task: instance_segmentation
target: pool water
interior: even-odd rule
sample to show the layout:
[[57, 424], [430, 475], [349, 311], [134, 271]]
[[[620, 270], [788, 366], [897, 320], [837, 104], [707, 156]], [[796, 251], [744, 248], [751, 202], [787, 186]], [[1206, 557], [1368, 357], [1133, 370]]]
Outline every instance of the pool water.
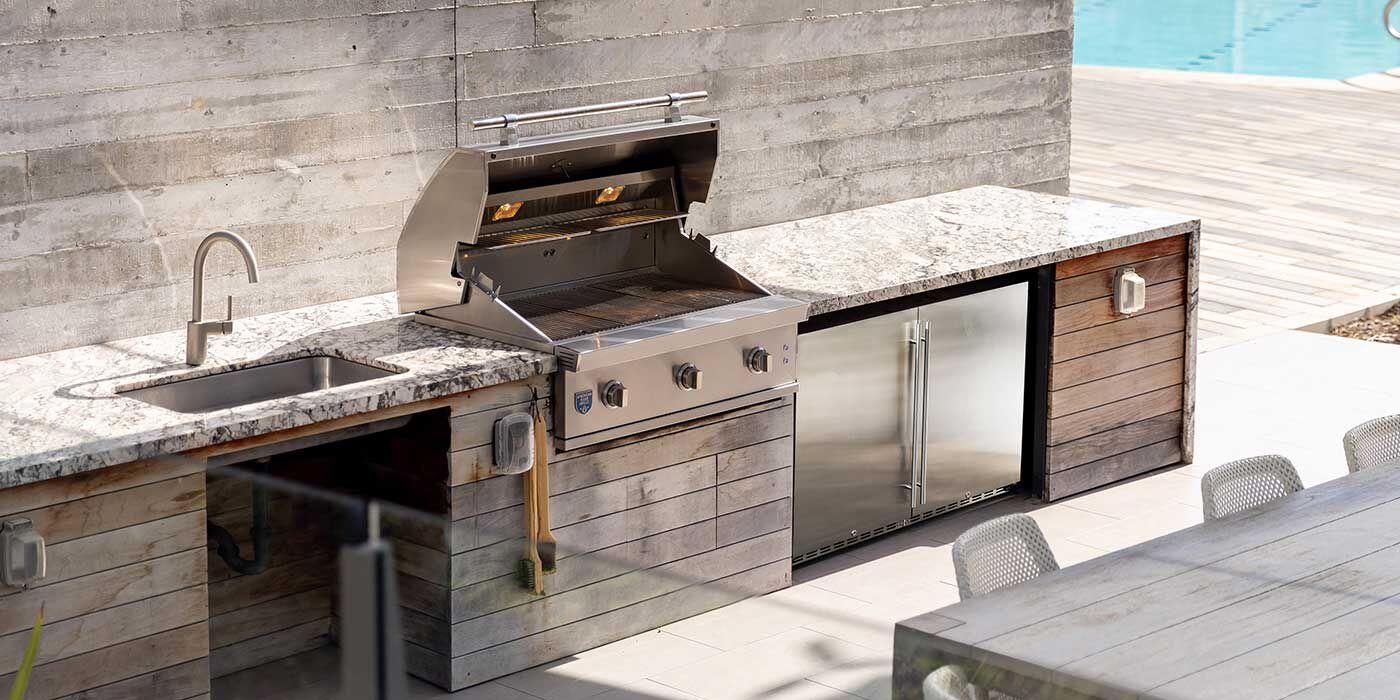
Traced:
[[[1076, 0], [1074, 63], [1087, 64], [1339, 79], [1400, 67], [1400, 41], [1387, 35], [1380, 18], [1386, 0]], [[1400, 24], [1400, 8], [1393, 19]]]

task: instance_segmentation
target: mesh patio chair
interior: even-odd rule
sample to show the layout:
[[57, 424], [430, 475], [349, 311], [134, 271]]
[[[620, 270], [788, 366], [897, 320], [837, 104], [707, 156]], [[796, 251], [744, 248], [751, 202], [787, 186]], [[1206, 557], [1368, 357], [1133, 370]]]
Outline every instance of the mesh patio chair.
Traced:
[[1354, 473], [1364, 469], [1400, 464], [1400, 414], [1368, 420], [1346, 432], [1343, 438], [1343, 445], [1349, 472]]
[[953, 546], [952, 555], [960, 596], [964, 600], [983, 595], [1035, 578], [1039, 575], [1060, 569], [1057, 561], [1037, 523], [1029, 516], [1022, 514], [1012, 514], [987, 521], [971, 528], [958, 537]]
[[1265, 455], [1236, 460], [1212, 468], [1202, 477], [1201, 486], [1204, 519], [1209, 521], [1252, 508], [1304, 489], [1301, 479], [1290, 460], [1280, 455]]

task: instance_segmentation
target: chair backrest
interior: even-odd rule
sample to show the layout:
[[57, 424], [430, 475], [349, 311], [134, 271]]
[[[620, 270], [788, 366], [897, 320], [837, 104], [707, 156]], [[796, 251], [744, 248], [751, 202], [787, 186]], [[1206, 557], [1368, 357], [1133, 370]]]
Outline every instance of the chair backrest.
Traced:
[[1349, 471], [1354, 473], [1363, 469], [1400, 464], [1400, 415], [1393, 415], [1370, 420], [1360, 424], [1345, 433], [1342, 441]]
[[1012, 514], [987, 521], [971, 528], [958, 537], [953, 546], [952, 553], [955, 572], [961, 599], [968, 599], [1033, 579], [1044, 573], [1058, 570], [1059, 566], [1044, 536], [1035, 520], [1025, 514]]
[[945, 665], [935, 670], [926, 677], [922, 684], [922, 692], [923, 700], [976, 700], [980, 695], [969, 683], [965, 672], [961, 667], [953, 665]]
[[1304, 489], [1301, 479], [1290, 460], [1280, 455], [1265, 455], [1236, 460], [1214, 467], [1202, 477], [1201, 486], [1204, 519], [1209, 521], [1252, 508]]

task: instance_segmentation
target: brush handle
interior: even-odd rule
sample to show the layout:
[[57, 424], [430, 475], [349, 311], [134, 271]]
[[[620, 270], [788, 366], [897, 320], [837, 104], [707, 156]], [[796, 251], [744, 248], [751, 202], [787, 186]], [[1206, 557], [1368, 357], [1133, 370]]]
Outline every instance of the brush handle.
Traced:
[[535, 464], [532, 470], [538, 472], [536, 485], [538, 494], [538, 540], [552, 543], [556, 541], [550, 529], [550, 504], [549, 469], [547, 451], [547, 437], [545, 421], [541, 410], [537, 406], [534, 412]]
[[522, 498], [527, 540], [525, 556], [531, 563], [534, 573], [533, 593], [543, 594], [542, 563], [538, 553], [539, 522], [536, 510], [538, 484], [534, 468], [522, 473]]

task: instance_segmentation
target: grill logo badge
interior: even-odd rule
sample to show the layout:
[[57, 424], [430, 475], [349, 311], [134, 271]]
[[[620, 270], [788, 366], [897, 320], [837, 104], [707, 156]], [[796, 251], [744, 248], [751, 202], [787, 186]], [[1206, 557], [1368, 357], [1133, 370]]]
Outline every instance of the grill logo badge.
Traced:
[[586, 414], [590, 411], [593, 404], [593, 390], [590, 389], [577, 392], [574, 395], [574, 406], [577, 412], [581, 414]]

